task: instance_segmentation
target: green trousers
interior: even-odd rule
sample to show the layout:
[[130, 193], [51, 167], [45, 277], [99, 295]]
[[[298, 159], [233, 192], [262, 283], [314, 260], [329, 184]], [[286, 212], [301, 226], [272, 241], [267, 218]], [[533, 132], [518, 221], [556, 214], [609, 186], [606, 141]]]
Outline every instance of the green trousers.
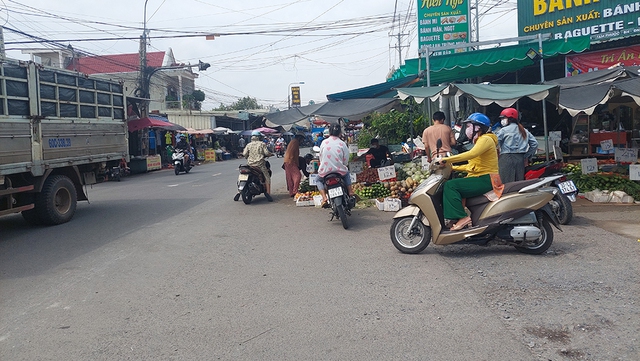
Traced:
[[490, 176], [491, 175], [487, 174], [477, 177], [456, 178], [450, 180], [445, 183], [443, 194], [443, 210], [445, 219], [450, 219], [455, 220], [463, 218], [467, 216], [464, 210], [462, 203], [462, 198], [469, 198], [481, 195], [493, 189]]

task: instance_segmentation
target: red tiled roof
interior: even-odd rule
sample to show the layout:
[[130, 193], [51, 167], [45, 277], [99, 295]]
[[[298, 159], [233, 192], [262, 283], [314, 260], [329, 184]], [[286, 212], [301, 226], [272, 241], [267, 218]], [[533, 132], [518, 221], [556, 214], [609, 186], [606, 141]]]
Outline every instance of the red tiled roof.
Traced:
[[[83, 57], [76, 59], [75, 64], [70, 64], [67, 69], [76, 71], [87, 74], [117, 73], [136, 72], [140, 70], [140, 56], [137, 52], [133, 54], [125, 54], [111, 55], [87, 57]], [[147, 52], [147, 64], [151, 67], [161, 67], [166, 52], [163, 51], [159, 52]]]

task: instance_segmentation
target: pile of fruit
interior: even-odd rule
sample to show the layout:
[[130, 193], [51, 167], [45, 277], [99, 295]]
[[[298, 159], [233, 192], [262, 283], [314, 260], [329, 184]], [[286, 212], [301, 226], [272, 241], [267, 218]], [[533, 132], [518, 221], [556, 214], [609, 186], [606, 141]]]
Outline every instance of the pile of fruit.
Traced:
[[311, 201], [315, 195], [320, 195], [320, 191], [310, 191], [306, 192], [298, 192], [294, 197], [294, 201]]
[[375, 183], [379, 181], [378, 170], [375, 168], [365, 168], [361, 173], [357, 174], [356, 178], [357, 182], [362, 183]]
[[602, 190], [615, 191], [619, 190], [624, 192], [636, 199], [640, 199], [640, 182], [629, 180], [628, 176], [613, 172], [600, 172], [588, 174], [582, 174], [581, 164], [567, 164], [562, 171], [568, 173], [566, 178], [573, 180], [576, 186], [581, 193], [592, 191], [596, 189]]
[[[404, 173], [406, 173], [407, 177], [418, 183], [418, 184], [429, 176], [429, 170], [422, 170], [421, 164], [412, 161], [407, 163], [403, 165], [402, 169]], [[405, 179], [405, 177], [398, 177], [398, 179]]]
[[366, 199], [383, 198], [391, 196], [391, 192], [389, 188], [380, 183], [375, 183], [370, 186], [365, 186], [359, 183], [353, 185], [354, 192], [361, 198]]
[[316, 187], [314, 187], [310, 186], [309, 181], [309, 179], [307, 178], [300, 183], [298, 191], [300, 193], [311, 192], [316, 190]]

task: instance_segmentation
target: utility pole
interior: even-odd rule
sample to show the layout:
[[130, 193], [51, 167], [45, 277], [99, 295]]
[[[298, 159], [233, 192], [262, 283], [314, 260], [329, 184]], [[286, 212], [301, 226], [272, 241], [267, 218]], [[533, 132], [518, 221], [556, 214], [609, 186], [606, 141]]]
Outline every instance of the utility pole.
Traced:
[[402, 64], [402, 50], [403, 48], [407, 48], [411, 45], [402, 45], [402, 38], [403, 36], [407, 36], [410, 34], [397, 33], [399, 34], [395, 35], [397, 38], [397, 45], [391, 47], [389, 48], [397, 49], [398, 51], [399, 61], [398, 66], [399, 68]]
[[[146, 73], [147, 73], [147, 40], [146, 17], [146, 12], [147, 4], [148, 0], [145, 0], [144, 9], [143, 33], [140, 39], [140, 47], [139, 51], [140, 57], [140, 72], [138, 81], [139, 97], [147, 99], [149, 98], [149, 86]], [[148, 116], [148, 109], [149, 101], [141, 101], [139, 109], [141, 114], [139, 115], [143, 118]]]

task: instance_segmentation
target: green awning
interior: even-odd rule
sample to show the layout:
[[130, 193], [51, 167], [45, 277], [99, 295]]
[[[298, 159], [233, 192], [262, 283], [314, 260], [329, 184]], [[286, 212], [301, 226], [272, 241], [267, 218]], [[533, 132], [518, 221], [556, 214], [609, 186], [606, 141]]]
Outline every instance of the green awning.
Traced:
[[[431, 84], [440, 84], [464, 79], [501, 73], [512, 72], [534, 64], [532, 60], [528, 58], [526, 54], [529, 49], [538, 50], [538, 42], [465, 52], [440, 56], [433, 56], [429, 58]], [[561, 54], [566, 54], [570, 52], [582, 52], [590, 47], [590, 37], [584, 37], [556, 40], [543, 41], [543, 58], [549, 58]], [[404, 65], [394, 73], [391, 79], [396, 79], [419, 73], [419, 70], [426, 70], [426, 58], [407, 59]]]
[[535, 101], [540, 101], [548, 97], [553, 98], [558, 96], [558, 86], [549, 85], [506, 84], [455, 84], [459, 91], [472, 97], [482, 106], [486, 106], [492, 103], [496, 103], [502, 107], [508, 107], [512, 105], [521, 98], [528, 97]]
[[437, 99], [440, 95], [466, 95], [474, 98], [480, 105], [484, 106], [495, 103], [503, 107], [508, 107], [512, 105], [519, 99], [523, 97], [528, 97], [536, 101], [538, 101], [548, 98], [553, 101], [557, 99], [558, 95], [558, 86], [552, 84], [548, 85], [506, 84], [452, 84], [444, 86], [411, 88], [400, 88], [396, 89], [399, 97], [403, 100], [412, 96], [417, 103], [421, 103], [424, 99], [429, 98], [433, 101]]
[[405, 88], [396, 88], [398, 96], [402, 101], [409, 97], [413, 97], [415, 101], [419, 104], [425, 99], [429, 98], [433, 101], [440, 97], [441, 93], [444, 89], [450, 87], [447, 85], [442, 85], [438, 86], [427, 87]]

